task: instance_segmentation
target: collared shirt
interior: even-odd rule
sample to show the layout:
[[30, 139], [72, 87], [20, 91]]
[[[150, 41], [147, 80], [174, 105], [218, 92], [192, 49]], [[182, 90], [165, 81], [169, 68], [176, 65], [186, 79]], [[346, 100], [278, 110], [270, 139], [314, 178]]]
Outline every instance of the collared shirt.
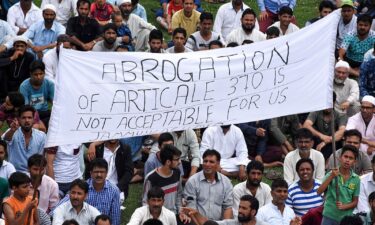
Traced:
[[39, 21], [39, 20], [43, 20], [42, 13], [42, 12], [33, 2], [30, 10], [25, 14], [27, 15], [24, 14], [19, 2], [18, 2], [9, 9], [7, 16], [7, 21], [17, 35], [19, 28], [28, 28], [33, 24]]
[[38, 188], [39, 194], [38, 201], [38, 208], [48, 213], [49, 211], [57, 205], [60, 199], [59, 196], [59, 191], [58, 184], [53, 179], [46, 175], [43, 175], [41, 184]]
[[348, 24], [344, 24], [342, 17], [341, 18], [338, 25], [338, 32], [336, 40], [336, 49], [339, 49], [345, 36], [351, 33], [356, 32], [357, 24], [357, 18], [354, 14], [351, 20]]
[[53, 218], [53, 225], [61, 225], [65, 220], [74, 219], [80, 224], [86, 225], [90, 225], [94, 224], [94, 221], [97, 216], [101, 213], [94, 207], [85, 202], [83, 203], [83, 207], [79, 213], [77, 215], [77, 212], [72, 206], [71, 202], [69, 201], [61, 205], [56, 208]]
[[232, 30], [230, 33], [227, 37], [226, 39], [227, 43], [235, 42], [240, 45], [242, 45], [243, 41], [246, 40], [250, 40], [254, 42], [257, 42], [266, 40], [266, 35], [260, 31], [255, 29], [254, 28], [250, 34], [248, 34], [244, 31], [242, 27]]
[[294, 212], [289, 206], [285, 205], [285, 207], [283, 211], [283, 213], [282, 214], [276, 205], [275, 205], [271, 202], [260, 208], [256, 216], [256, 218], [268, 224], [273, 225], [289, 225], [291, 220], [295, 217], [295, 213]]
[[76, 3], [78, 1], [74, 0], [42, 0], [41, 7], [42, 9], [47, 4], [51, 4], [55, 6], [56, 8], [56, 21], [60, 23], [65, 26], [66, 26], [68, 20], [73, 16], [77, 16], [78, 14], [76, 8], [77, 8]]
[[4, 178], [8, 180], [11, 174], [15, 172], [16, 172], [16, 170], [14, 166], [10, 163], [5, 160], [3, 160], [3, 162], [0, 168], [0, 177]]
[[266, 11], [266, 9], [270, 11], [275, 14], [277, 14], [277, 13], [281, 7], [286, 6], [290, 7], [293, 10], [296, 5], [296, 0], [257, 0], [258, 6], [261, 12], [262, 11]]
[[350, 34], [344, 37], [344, 39], [340, 47], [346, 50], [346, 57], [354, 61], [358, 62], [362, 62], [364, 57], [364, 54], [370, 49], [374, 46], [375, 40], [375, 32], [371, 30], [370, 30], [368, 35], [364, 40], [360, 40], [357, 34], [356, 33]]
[[[339, 199], [343, 204], [347, 204], [353, 201], [353, 197], [358, 197], [360, 190], [360, 177], [351, 170], [349, 179], [345, 181], [341, 174], [336, 178], [332, 180], [329, 185], [326, 192], [326, 198], [324, 206], [323, 215], [324, 216], [336, 221], [340, 221], [343, 217], [348, 215], [352, 215], [354, 209], [342, 210], [337, 209], [336, 204], [336, 181], [338, 181], [338, 187], [340, 195]], [[331, 175], [331, 171], [325, 175], [323, 182]]]
[[193, 33], [196, 32], [199, 25], [200, 12], [194, 9], [192, 12], [192, 14], [190, 17], [186, 17], [184, 13], [184, 10], [182, 9], [175, 13], [172, 17], [172, 29], [177, 29], [175, 28], [181, 27], [185, 29], [188, 37]]
[[133, 14], [137, 15], [141, 18], [146, 22], [147, 22], [147, 16], [145, 8], [139, 3], [134, 7], [134, 8], [132, 12]]
[[[240, 200], [240, 198], [244, 195], [249, 195], [253, 196], [253, 195], [247, 187], [247, 181], [244, 181], [234, 186], [233, 191], [233, 201], [234, 199], [233, 208], [233, 212], [236, 217], [238, 215], [238, 211]], [[271, 190], [271, 189], [267, 183], [261, 182], [259, 186], [256, 191], [255, 198], [258, 200], [259, 204], [259, 208], [271, 202], [272, 201]]]
[[[154, 217], [150, 214], [150, 210], [148, 205], [141, 207], [137, 208], [132, 215], [128, 224], [126, 225], [141, 225], [146, 221]], [[163, 225], [177, 225], [176, 216], [174, 213], [163, 206], [161, 210], [161, 212], [158, 218], [157, 219], [161, 221]]]
[[[32, 133], [29, 142], [28, 146], [26, 148], [26, 143], [24, 135], [21, 128], [20, 126], [13, 135], [12, 140], [8, 142], [8, 159], [10, 163], [12, 163], [17, 171], [26, 173], [28, 171], [27, 162], [29, 157], [35, 154], [43, 154], [46, 138], [46, 134], [36, 129], [32, 128]], [[3, 137], [6, 134], [4, 133]]]
[[211, 220], [221, 220], [222, 218], [223, 211], [228, 208], [233, 207], [233, 200], [232, 191], [233, 187], [230, 180], [225, 176], [220, 173], [216, 173], [216, 179], [212, 183], [207, 180], [204, 175], [202, 170], [189, 178], [185, 186], [184, 191], [184, 196], [187, 202], [188, 207], [197, 209], [200, 213], [206, 217]]
[[283, 32], [280, 26], [280, 21], [278, 21], [276, 22], [269, 27], [276, 27], [278, 28], [280, 32], [279, 36], [282, 36], [287, 35], [294, 32], [298, 31], [299, 29], [295, 24], [291, 23], [289, 25], [285, 33], [285, 35]]
[[67, 24], [66, 33], [67, 34], [71, 36], [74, 36], [84, 43], [88, 43], [96, 39], [101, 33], [101, 31], [100, 26], [96, 20], [91, 18], [87, 18], [85, 25], [81, 25], [79, 16], [77, 16], [69, 19]]
[[200, 163], [200, 159], [199, 146], [198, 140], [194, 131], [195, 130], [189, 129], [183, 131], [180, 137], [177, 136], [176, 132], [171, 133], [173, 137], [174, 141], [174, 145], [181, 151], [181, 160], [188, 161], [190, 161], [189, 157], [193, 158], [191, 160], [191, 166], [194, 166], [199, 167]]
[[14, 31], [11, 27], [6, 21], [2, 20], [0, 20], [0, 44], [4, 44], [5, 43], [11, 39], [16, 35]]
[[375, 182], [373, 178], [374, 175], [373, 172], [372, 172], [362, 176], [360, 183], [360, 188], [359, 199], [355, 212], [369, 212], [371, 211], [371, 207], [369, 206], [368, 197], [371, 193], [375, 191]]

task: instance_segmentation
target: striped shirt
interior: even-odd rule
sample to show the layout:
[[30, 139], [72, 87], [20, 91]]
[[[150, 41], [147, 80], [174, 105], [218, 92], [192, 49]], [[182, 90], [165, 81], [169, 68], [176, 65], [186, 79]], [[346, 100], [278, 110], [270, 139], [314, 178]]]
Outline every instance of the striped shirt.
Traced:
[[288, 193], [288, 198], [286, 202], [286, 204], [292, 208], [297, 216], [302, 216], [307, 213], [308, 210], [323, 205], [323, 196], [317, 194], [317, 190], [321, 184], [318, 180], [314, 180], [314, 184], [313, 189], [309, 192], [305, 192], [301, 189], [300, 185], [300, 181], [296, 182], [289, 186]]

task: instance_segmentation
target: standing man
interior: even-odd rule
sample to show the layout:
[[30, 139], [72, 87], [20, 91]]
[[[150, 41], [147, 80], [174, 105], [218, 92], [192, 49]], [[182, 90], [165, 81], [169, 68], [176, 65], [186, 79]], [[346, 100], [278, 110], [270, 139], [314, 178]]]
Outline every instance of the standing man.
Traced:
[[[296, 0], [257, 0], [258, 6], [261, 12], [260, 11], [259, 19], [259, 23], [260, 31], [265, 32], [266, 32], [267, 28], [273, 24], [274, 22], [278, 21], [278, 13], [282, 6], [287, 6], [293, 10], [296, 5]], [[295, 23], [295, 19], [293, 17], [292, 22]]]
[[197, 31], [199, 27], [199, 22], [200, 14], [202, 14], [195, 9], [194, 8], [194, 0], [183, 0], [183, 9], [180, 10], [173, 14], [172, 19], [172, 31], [178, 27], [183, 28], [185, 29], [188, 37], [193, 33]]

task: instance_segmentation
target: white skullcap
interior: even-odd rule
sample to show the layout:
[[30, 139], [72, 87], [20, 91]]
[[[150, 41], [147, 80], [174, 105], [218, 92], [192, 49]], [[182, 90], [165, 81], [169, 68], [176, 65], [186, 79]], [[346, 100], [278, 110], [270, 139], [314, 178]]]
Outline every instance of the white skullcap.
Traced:
[[362, 102], [368, 102], [374, 105], [375, 105], [375, 98], [373, 96], [367, 95], [362, 98]]
[[27, 44], [28, 40], [26, 37], [22, 36], [15, 36], [13, 39], [13, 43], [20, 42], [25, 42], [23, 43]]
[[56, 7], [54, 5], [50, 4], [46, 4], [43, 8], [42, 10], [45, 11], [43, 10], [49, 9], [55, 12], [56, 14]]
[[349, 69], [350, 69], [350, 67], [348, 63], [348, 62], [341, 60], [340, 60], [336, 63], [335, 68], [342, 67]]
[[125, 3], [131, 3], [131, 0], [117, 0], [117, 5], [119, 6]]

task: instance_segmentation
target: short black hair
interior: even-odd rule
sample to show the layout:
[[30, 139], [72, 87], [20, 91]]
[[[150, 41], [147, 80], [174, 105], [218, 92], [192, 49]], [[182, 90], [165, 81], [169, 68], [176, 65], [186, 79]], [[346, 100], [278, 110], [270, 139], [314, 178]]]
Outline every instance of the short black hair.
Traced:
[[12, 173], [8, 180], [9, 186], [12, 190], [13, 187], [19, 187], [21, 185], [25, 184], [29, 184], [31, 182], [31, 178], [27, 175], [25, 173], [19, 172], [18, 171], [13, 173]]
[[174, 140], [172, 134], [168, 132], [164, 132], [166, 133], [163, 133], [159, 136], [158, 141], [158, 145], [160, 146], [165, 142], [169, 141], [173, 141], [174, 144]]
[[368, 201], [371, 202], [375, 200], [375, 191], [374, 191], [370, 193], [368, 197]]
[[25, 104], [25, 100], [23, 95], [19, 92], [9, 92], [7, 96], [8, 96], [10, 102], [13, 106], [17, 108], [20, 107]]
[[295, 138], [297, 140], [304, 138], [313, 140], [313, 135], [311, 131], [309, 129], [305, 128], [301, 128], [297, 130]]
[[185, 29], [181, 27], [177, 27], [177, 28], [173, 30], [172, 34], [172, 38], [173, 37], [178, 33], [184, 34], [182, 35], [186, 38], [187, 37], [187, 33]]
[[66, 42], [72, 43], [72, 39], [66, 34], [62, 34], [58, 36], [57, 39], [57, 43], [61, 43]]
[[284, 14], [289, 14], [287, 15], [293, 16], [293, 10], [289, 7], [287, 6], [283, 6], [279, 9], [278, 14], [280, 16]]
[[355, 215], [350, 215], [352, 216], [344, 216], [340, 222], [340, 225], [363, 225], [363, 221], [362, 220], [359, 216]]
[[84, 4], [88, 4], [89, 5], [89, 9], [90, 9], [91, 3], [89, 0], [78, 0], [77, 3], [76, 7], [77, 5], [77, 10], [80, 6], [80, 5]]
[[248, 201], [250, 204], [251, 209], [256, 210], [254, 211], [258, 212], [259, 206], [259, 202], [256, 198], [251, 195], [245, 194], [247, 195], [243, 195], [240, 199], [240, 201]]
[[217, 161], [219, 161], [220, 163], [221, 157], [220, 153], [216, 150], [212, 149], [207, 149], [203, 154], [202, 158], [204, 161], [204, 157], [205, 158], [208, 156], [216, 156]]
[[45, 71], [45, 65], [42, 60], [36, 60], [32, 62], [29, 67], [30, 73], [32, 73], [37, 70], [39, 69], [43, 71]]
[[33, 154], [30, 158], [29, 156], [28, 163], [28, 168], [32, 168], [30, 167], [35, 166], [40, 167], [38, 166], [46, 167], [47, 163], [47, 161], [45, 157], [43, 155], [39, 154]]
[[116, 32], [117, 30], [117, 28], [115, 24], [113, 23], [108, 23], [104, 25], [102, 29], [103, 36], [104, 34], [107, 30], [112, 30]]
[[212, 49], [212, 45], [216, 45], [220, 46], [220, 48], [224, 47], [223, 43], [219, 40], [213, 40], [209, 42], [208, 48], [211, 49]]
[[202, 224], [204, 225], [219, 225], [216, 221], [212, 220], [208, 220], [204, 223]]
[[71, 220], [66, 220], [61, 224], [64, 225], [79, 225], [79, 223], [74, 219], [69, 219]]
[[247, 174], [249, 174], [251, 170], [260, 170], [263, 174], [264, 170], [264, 166], [262, 162], [254, 160], [250, 161], [252, 162], [249, 162], [246, 168]]
[[320, 13], [323, 9], [324, 8], [330, 8], [333, 12], [336, 8], [335, 6], [331, 1], [325, 0], [324, 0], [320, 2], [319, 7], [319, 9]]
[[23, 113], [28, 112], [32, 112], [33, 118], [34, 116], [36, 111], [34, 107], [30, 105], [24, 105], [20, 107], [19, 111], [19, 115], [20, 117]]
[[200, 22], [203, 22], [203, 20], [212, 20], [212, 22], [214, 18], [212, 14], [213, 13], [208, 12], [202, 12], [200, 16]]
[[277, 27], [273, 26], [269, 27], [266, 31], [266, 35], [269, 36], [274, 36], [279, 37], [280, 35], [280, 31]]
[[358, 148], [357, 150], [354, 146], [350, 145], [345, 145], [342, 147], [341, 156], [346, 152], [349, 151], [353, 153], [355, 157], [356, 160], [358, 157], [358, 153], [359, 155]]
[[153, 186], [147, 193], [147, 199], [150, 200], [152, 198], [160, 198], [164, 199], [165, 194], [161, 187], [157, 186]]
[[108, 164], [106, 160], [102, 158], [96, 158], [94, 159], [90, 162], [89, 167], [90, 171], [94, 171], [92, 170], [96, 167], [97, 168], [104, 168], [107, 172], [108, 170]]
[[94, 223], [96, 225], [98, 224], [99, 220], [105, 221], [109, 221], [110, 225], [111, 223], [111, 219], [108, 215], [104, 214], [101, 214], [99, 215], [95, 218]]
[[357, 24], [360, 22], [369, 23], [371, 26], [372, 22], [372, 17], [370, 15], [366, 14], [360, 14], [357, 18]]
[[362, 134], [356, 129], [349, 129], [351, 130], [346, 130], [343, 135], [343, 139], [346, 140], [348, 137], [355, 136], [359, 138], [360, 142], [362, 141]]
[[173, 145], [168, 144], [168, 145], [163, 146], [163, 147], [160, 151], [160, 160], [163, 165], [165, 165], [166, 161], [168, 160], [172, 161], [174, 157], [175, 156], [179, 156], [181, 155], [181, 151], [176, 147]]
[[288, 185], [286, 181], [283, 179], [279, 178], [277, 179], [276, 179], [272, 182], [271, 187], [271, 189], [272, 191], [276, 189], [277, 188], [284, 188], [288, 189]]
[[231, 42], [229, 43], [228, 43], [226, 47], [236, 47], [240, 45], [236, 42]]
[[89, 187], [88, 183], [83, 180], [82, 180], [78, 178], [79, 179], [76, 179], [72, 182], [70, 186], [70, 190], [72, 190], [73, 187], [78, 187], [83, 190], [84, 190], [85, 193], [88, 193], [89, 189]]
[[154, 29], [150, 32], [149, 37], [149, 41], [153, 40], [154, 39], [161, 40], [159, 41], [163, 42], [163, 34], [160, 30], [156, 29]]
[[155, 219], [151, 218], [147, 220], [142, 224], [145, 225], [163, 225], [163, 224], [159, 219]]
[[254, 16], [254, 18], [257, 18], [257, 16], [254, 10], [250, 8], [248, 8], [244, 10], [241, 16], [241, 20], [242, 19], [247, 15], [249, 14]]
[[309, 158], [301, 158], [301, 159], [297, 161], [296, 166], [296, 168], [295, 168], [298, 174], [298, 171], [300, 167], [302, 164], [303, 163], [309, 163], [311, 165], [312, 169], [313, 172], [315, 168], [314, 167], [313, 161]]

